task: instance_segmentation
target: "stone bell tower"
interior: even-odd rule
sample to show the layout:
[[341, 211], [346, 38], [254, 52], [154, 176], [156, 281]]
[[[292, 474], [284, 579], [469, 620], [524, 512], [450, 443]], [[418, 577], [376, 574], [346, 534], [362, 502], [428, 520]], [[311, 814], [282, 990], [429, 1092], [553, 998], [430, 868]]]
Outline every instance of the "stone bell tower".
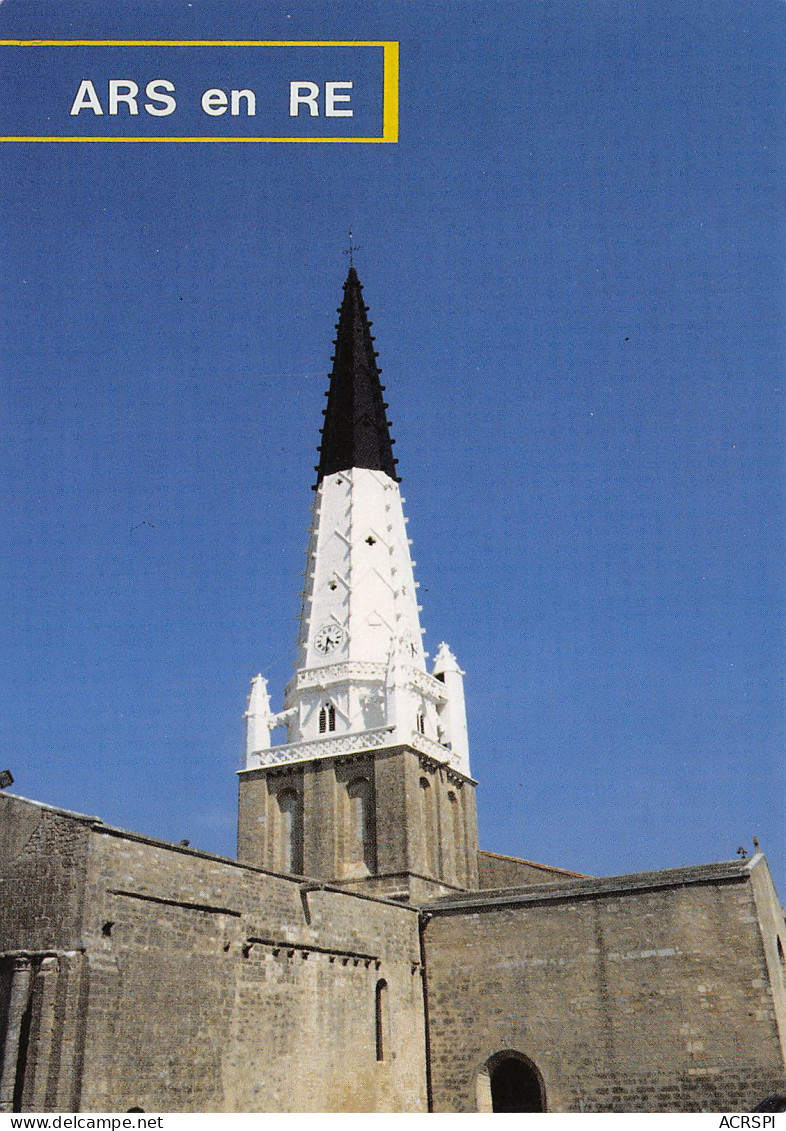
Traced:
[[[273, 711], [265, 678], [253, 678], [247, 712], [247, 762], [240, 774], [239, 858], [267, 868], [303, 875], [398, 898], [421, 898], [477, 886], [477, 834], [474, 786], [470, 773], [462, 672], [446, 643], [441, 644], [430, 673], [427, 669], [410, 548], [374, 342], [358, 276], [352, 265], [344, 286], [322, 437], [305, 578], [295, 674], [284, 691], [282, 710]], [[285, 742], [272, 745], [272, 732], [286, 727]]]

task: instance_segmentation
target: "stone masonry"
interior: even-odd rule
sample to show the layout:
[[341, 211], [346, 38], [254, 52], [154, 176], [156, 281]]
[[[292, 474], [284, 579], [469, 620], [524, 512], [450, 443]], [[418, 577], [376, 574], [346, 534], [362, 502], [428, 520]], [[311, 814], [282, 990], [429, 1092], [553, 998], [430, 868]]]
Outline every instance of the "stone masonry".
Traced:
[[778, 969], [776, 919], [783, 937], [783, 918], [762, 856], [750, 861], [479, 894], [459, 900], [437, 900], [425, 911], [432, 1077], [435, 1110], [477, 1111], [489, 1103], [486, 1064], [493, 1050], [516, 1049], [538, 1067], [549, 1111], [750, 1111], [761, 1098], [782, 1088], [786, 1037], [783, 971]]
[[[311, 1111], [426, 1110], [423, 993], [417, 910], [303, 881], [109, 828], [102, 822], [0, 796], [7, 857], [3, 862], [2, 1003], [5, 1043], [3, 1074], [12, 1080], [9, 1110], [170, 1111]], [[376, 1016], [380, 995], [386, 1015]]]
[[0, 1094], [4, 1110], [39, 1111], [476, 1111], [491, 1110], [493, 1065], [510, 1054], [533, 1067], [548, 1111], [746, 1111], [783, 1086], [786, 1003], [784, 920], [763, 859], [596, 880], [501, 856], [503, 872], [519, 866], [522, 886], [425, 898], [417, 907], [237, 862], [111, 828], [100, 821], [5, 795], [0, 796], [2, 927], [0, 935]]

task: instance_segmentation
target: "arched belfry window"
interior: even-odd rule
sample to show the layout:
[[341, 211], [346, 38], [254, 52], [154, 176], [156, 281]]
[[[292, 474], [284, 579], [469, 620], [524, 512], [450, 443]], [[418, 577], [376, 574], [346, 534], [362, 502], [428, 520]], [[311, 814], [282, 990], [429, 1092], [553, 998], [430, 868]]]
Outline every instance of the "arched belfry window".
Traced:
[[389, 991], [388, 984], [383, 978], [376, 983], [375, 996], [375, 1022], [376, 1056], [377, 1061], [383, 1061], [390, 1058], [390, 1022]]
[[421, 734], [425, 734], [425, 714], [421, 711], [417, 713], [417, 731]]
[[336, 709], [334, 703], [327, 701], [321, 708], [319, 714], [319, 733], [322, 734], [335, 731], [336, 727]]
[[464, 834], [461, 805], [455, 792], [451, 790], [448, 794], [450, 831], [452, 840], [453, 870], [455, 882], [461, 882], [465, 857]]
[[348, 859], [350, 863], [364, 866], [370, 873], [376, 870], [376, 827], [373, 788], [372, 784], [366, 777], [357, 777], [347, 784], [347, 796], [349, 805], [348, 836]]
[[425, 855], [425, 866], [430, 873], [436, 874], [438, 870], [437, 863], [437, 835], [436, 804], [434, 790], [426, 777], [420, 777], [420, 788], [421, 813]]
[[296, 790], [292, 788], [284, 788], [277, 796], [279, 815], [279, 853], [280, 865], [283, 871], [298, 874], [303, 873], [303, 825], [301, 800]]

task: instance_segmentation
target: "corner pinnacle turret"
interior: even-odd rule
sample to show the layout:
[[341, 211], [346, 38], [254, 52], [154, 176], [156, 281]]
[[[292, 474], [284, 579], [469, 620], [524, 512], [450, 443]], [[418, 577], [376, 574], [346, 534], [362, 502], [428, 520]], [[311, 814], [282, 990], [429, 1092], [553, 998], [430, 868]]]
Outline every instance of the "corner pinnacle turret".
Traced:
[[353, 468], [360, 468], [381, 471], [394, 480], [398, 480], [386, 412], [388, 406], [383, 399], [384, 387], [381, 383], [366, 306], [363, 301], [362, 287], [354, 267], [350, 265], [339, 315], [328, 398], [320, 449], [317, 485], [328, 475]]

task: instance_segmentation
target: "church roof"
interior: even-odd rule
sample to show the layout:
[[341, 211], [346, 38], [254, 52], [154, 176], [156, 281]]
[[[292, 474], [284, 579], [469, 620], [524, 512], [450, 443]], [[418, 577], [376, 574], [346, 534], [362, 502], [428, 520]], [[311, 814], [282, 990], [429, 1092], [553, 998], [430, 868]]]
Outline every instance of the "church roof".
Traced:
[[362, 293], [363, 289], [354, 266], [350, 266], [339, 315], [324, 427], [320, 446], [317, 485], [328, 475], [355, 467], [382, 471], [393, 479], [397, 480], [391, 440], [386, 412], [388, 406], [383, 399], [384, 386], [380, 382], [380, 370], [376, 362], [376, 353]]
[[758, 852], [752, 856], [739, 860], [605, 877], [591, 877], [548, 883], [531, 883], [509, 888], [475, 890], [443, 896], [420, 904], [430, 915], [445, 914], [517, 904], [535, 904], [629, 894], [660, 889], [681, 888], [696, 884], [713, 884], [745, 881], [764, 856]]

